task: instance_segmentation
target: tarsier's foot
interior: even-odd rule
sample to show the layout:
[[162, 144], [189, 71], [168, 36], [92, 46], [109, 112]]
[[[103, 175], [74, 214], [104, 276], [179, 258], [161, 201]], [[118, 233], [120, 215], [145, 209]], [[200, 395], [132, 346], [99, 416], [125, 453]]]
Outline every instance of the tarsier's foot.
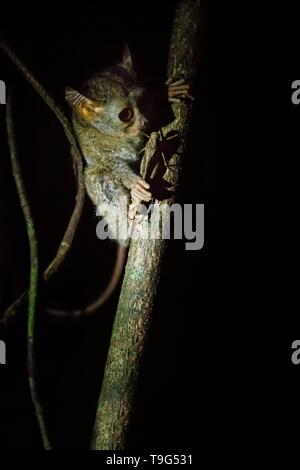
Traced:
[[189, 93], [190, 87], [190, 85], [185, 82], [185, 79], [176, 80], [174, 83], [171, 78], [164, 83], [168, 86], [168, 101], [171, 102], [180, 102], [182, 98], [188, 98], [194, 101], [194, 97]]
[[128, 212], [128, 216], [129, 220], [131, 220], [135, 219], [138, 223], [144, 220], [148, 220], [148, 212], [146, 207], [142, 205], [142, 201], [137, 199], [132, 199], [132, 202], [129, 207]]
[[128, 212], [128, 218], [130, 221], [134, 219], [137, 212], [137, 204], [133, 202], [129, 205]]
[[148, 202], [151, 200], [152, 196], [151, 192], [149, 191], [150, 185], [140, 177], [131, 189], [130, 193], [132, 202], [131, 203], [128, 210], [128, 217], [130, 220], [134, 219], [138, 219], [138, 221], [144, 220], [148, 218], [146, 206], [142, 206], [142, 202]]

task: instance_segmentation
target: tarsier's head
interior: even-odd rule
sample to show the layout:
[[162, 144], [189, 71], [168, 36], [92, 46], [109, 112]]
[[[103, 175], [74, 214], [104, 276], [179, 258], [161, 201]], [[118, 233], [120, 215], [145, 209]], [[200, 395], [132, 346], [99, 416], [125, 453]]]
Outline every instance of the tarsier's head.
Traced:
[[101, 72], [85, 83], [80, 91], [67, 87], [66, 90], [66, 100], [75, 112], [75, 116], [82, 120], [89, 125], [107, 134], [116, 135], [122, 135], [136, 144], [140, 141], [147, 124], [147, 120], [140, 111], [139, 105], [139, 101], [143, 94], [143, 88], [137, 86], [135, 74], [133, 67], [131, 54], [127, 44], [124, 49], [122, 62]]

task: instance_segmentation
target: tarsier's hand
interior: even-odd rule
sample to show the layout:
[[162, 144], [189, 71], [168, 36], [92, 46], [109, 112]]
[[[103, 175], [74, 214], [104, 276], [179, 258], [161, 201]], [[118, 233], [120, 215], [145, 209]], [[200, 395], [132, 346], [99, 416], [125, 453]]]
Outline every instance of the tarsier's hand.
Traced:
[[136, 199], [140, 201], [144, 201], [148, 202], [151, 200], [152, 196], [151, 192], [147, 190], [150, 188], [150, 185], [140, 177], [138, 177], [137, 181], [132, 185], [131, 190], [131, 195], [132, 199]]
[[186, 83], [185, 84], [185, 79], [181, 79], [174, 82], [173, 83], [171, 78], [169, 78], [165, 83], [168, 87], [168, 101], [171, 102], [180, 102], [182, 98], [188, 98], [194, 101], [194, 97], [189, 93], [190, 85]]

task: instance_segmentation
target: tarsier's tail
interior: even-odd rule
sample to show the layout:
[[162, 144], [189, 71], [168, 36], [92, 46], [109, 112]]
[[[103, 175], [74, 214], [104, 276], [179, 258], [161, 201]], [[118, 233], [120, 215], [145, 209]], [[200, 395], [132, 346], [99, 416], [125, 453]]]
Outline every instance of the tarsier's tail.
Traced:
[[104, 305], [111, 296], [116, 288], [122, 275], [125, 263], [127, 251], [127, 247], [122, 245], [118, 244], [117, 251], [116, 260], [114, 268], [112, 275], [108, 284], [104, 290], [98, 298], [90, 304], [80, 309], [67, 311], [49, 308], [45, 309], [47, 313], [58, 316], [71, 317], [78, 317], [95, 313], [100, 307]]

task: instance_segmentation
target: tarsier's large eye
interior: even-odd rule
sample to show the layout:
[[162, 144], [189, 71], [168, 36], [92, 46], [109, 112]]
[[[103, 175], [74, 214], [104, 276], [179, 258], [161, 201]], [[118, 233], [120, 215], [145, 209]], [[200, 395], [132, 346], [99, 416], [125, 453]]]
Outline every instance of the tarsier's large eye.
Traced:
[[122, 122], [126, 122], [130, 121], [133, 117], [134, 116], [134, 112], [132, 108], [130, 107], [126, 107], [128, 108], [124, 108], [119, 114], [119, 118]]

